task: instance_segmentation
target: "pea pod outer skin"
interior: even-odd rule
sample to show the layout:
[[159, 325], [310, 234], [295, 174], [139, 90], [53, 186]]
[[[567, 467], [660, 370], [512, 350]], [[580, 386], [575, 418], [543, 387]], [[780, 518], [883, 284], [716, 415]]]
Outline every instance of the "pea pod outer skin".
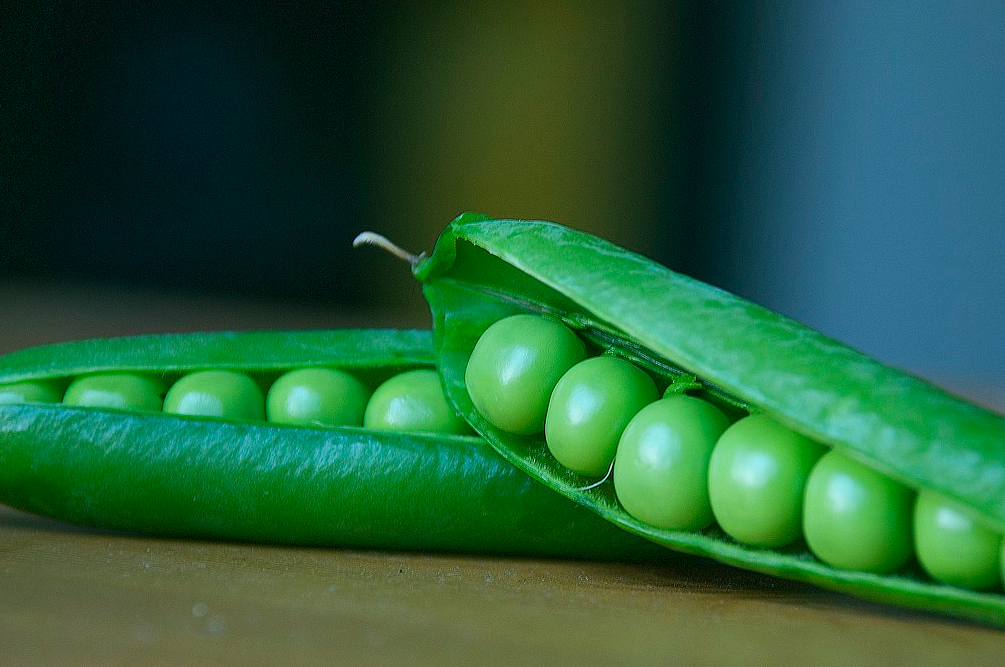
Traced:
[[132, 372], [166, 376], [201, 370], [236, 370], [258, 375], [275, 375], [292, 368], [315, 366], [335, 367], [351, 371], [387, 368], [393, 369], [427, 365], [432, 362], [430, 333], [424, 330], [339, 329], [329, 330], [186, 333], [131, 336], [65, 342], [24, 349], [0, 357], [0, 384], [29, 380], [57, 379], [102, 372]]
[[802, 551], [766, 551], [738, 545], [716, 529], [698, 533], [659, 530], [633, 519], [619, 507], [608, 484], [584, 491], [585, 480], [561, 468], [547, 455], [542, 438], [513, 436], [497, 431], [474, 410], [463, 383], [466, 361], [481, 332], [496, 320], [513, 313], [529, 311], [555, 315], [586, 336], [624, 348], [630, 356], [700, 377], [712, 391], [727, 394], [747, 409], [766, 411], [793, 429], [839, 450], [915, 489], [935, 489], [959, 501], [996, 531], [1005, 530], [1005, 419], [951, 395], [919, 379], [882, 364], [799, 323], [736, 296], [674, 272], [658, 264], [591, 235], [550, 222], [489, 219], [477, 214], [464, 214], [444, 230], [433, 254], [412, 267], [432, 311], [438, 363], [448, 396], [460, 412], [504, 457], [542, 482], [624, 528], [675, 549], [765, 573], [808, 582], [861, 597], [1005, 625], [1005, 596], [949, 588], [904, 575], [881, 576], [829, 568]]
[[[361, 428], [312, 428], [72, 407], [55, 404], [0, 405], [0, 501], [22, 510], [82, 525], [153, 535], [304, 545], [631, 560], [667, 560], [662, 549], [615, 527], [538, 484], [508, 464], [481, 438], [370, 432]], [[223, 367], [267, 374], [302, 365], [327, 365], [385, 374], [433, 364], [429, 331], [342, 330], [329, 332], [266, 332], [164, 335], [72, 342], [20, 351], [0, 358], [0, 382], [60, 378], [75, 374], [119, 370], [172, 373]]]

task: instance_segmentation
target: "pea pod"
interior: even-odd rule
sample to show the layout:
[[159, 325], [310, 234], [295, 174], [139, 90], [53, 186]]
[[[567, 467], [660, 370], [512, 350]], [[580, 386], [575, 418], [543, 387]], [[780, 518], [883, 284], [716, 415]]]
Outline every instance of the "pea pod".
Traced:
[[549, 314], [561, 319], [591, 345], [629, 359], [667, 382], [679, 377], [727, 409], [766, 412], [790, 428], [849, 455], [913, 489], [932, 489], [963, 504], [998, 532], [1005, 532], [1005, 419], [948, 394], [926, 382], [886, 366], [788, 318], [680, 274], [598, 238], [553, 223], [491, 219], [467, 213], [444, 230], [431, 257], [416, 257], [412, 267], [432, 311], [438, 364], [449, 397], [462, 415], [508, 460], [549, 487], [591, 509], [618, 526], [676, 550], [773, 575], [803, 581], [869, 599], [1005, 625], [1005, 597], [991, 593], [977, 593], [935, 584], [909, 572], [887, 576], [839, 569], [822, 564], [802, 548], [773, 551], [740, 545], [714, 527], [700, 532], [661, 530], [636, 520], [618, 504], [611, 484], [590, 485], [590, 481], [563, 468], [549, 455], [542, 436], [516, 436], [496, 429], [475, 409], [464, 385], [466, 363], [482, 332], [507, 315], [526, 312]]
[[[601, 521], [583, 509], [536, 484], [504, 462], [480, 437], [373, 432], [362, 428], [295, 426], [35, 403], [0, 405], [0, 500], [17, 508], [79, 524], [155, 535], [325, 546], [436, 550], [612, 559], [664, 558], [660, 550]], [[432, 367], [431, 340], [427, 331], [332, 330], [328, 331], [182, 334], [73, 342], [28, 349], [0, 358], [0, 387], [28, 381], [65, 386], [72, 377], [107, 372], [137, 372], [170, 380], [186, 372], [210, 369], [240, 370], [266, 385], [285, 369], [322, 366], [348, 369], [371, 384], [402, 370]]]

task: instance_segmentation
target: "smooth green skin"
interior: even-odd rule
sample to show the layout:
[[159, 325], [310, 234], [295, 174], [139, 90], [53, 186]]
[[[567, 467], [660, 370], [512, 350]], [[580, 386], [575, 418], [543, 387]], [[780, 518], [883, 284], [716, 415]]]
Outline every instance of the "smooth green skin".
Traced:
[[531, 315], [517, 315], [496, 321], [480, 337], [471, 354], [464, 378], [472, 401], [481, 414], [496, 427], [507, 432], [526, 435], [541, 433], [544, 429], [546, 415], [551, 394], [562, 375], [586, 356], [585, 345], [569, 328], [555, 319]]
[[993, 532], [975, 520], [956, 503], [934, 492], [923, 491], [918, 494], [914, 509], [914, 546], [918, 561], [926, 572], [936, 580], [952, 585], [978, 590], [985, 590], [997, 587], [1001, 581], [999, 568], [1003, 542], [1002, 536]]
[[742, 545], [713, 531], [689, 532], [658, 529], [629, 516], [617, 501], [611, 484], [584, 487], [582, 478], [560, 466], [548, 452], [543, 438], [517, 436], [496, 429], [474, 407], [464, 385], [465, 368], [479, 335], [497, 319], [522, 312], [547, 312], [575, 325], [576, 332], [601, 348], [612, 346], [645, 369], [668, 379], [681, 371], [704, 380], [708, 392], [729, 403], [774, 414], [816, 440], [843, 451], [852, 451], [914, 488], [940, 488], [963, 501], [1000, 532], [1005, 529], [1005, 419], [868, 358], [789, 319], [723, 291], [675, 273], [643, 257], [592, 236], [549, 222], [490, 219], [476, 214], [464, 214], [443, 232], [433, 253], [412, 266], [431, 310], [438, 367], [449, 398], [465, 418], [511, 463], [551, 489], [587, 507], [622, 528], [680, 552], [711, 558], [728, 565], [801, 582], [874, 601], [1005, 626], [1005, 596], [941, 585], [908, 573], [884, 575], [832, 567], [800, 549], [776, 551]]
[[651, 377], [628, 361], [621, 358], [605, 355], [587, 359], [576, 364], [563, 375], [552, 392], [545, 423], [545, 439], [550, 452], [561, 465], [579, 474], [597, 476], [605, 474], [613, 462], [621, 435], [628, 422], [644, 407], [659, 398], [656, 386]]
[[446, 400], [438, 374], [433, 370], [414, 370], [394, 376], [383, 383], [374, 391], [365, 409], [363, 420], [364, 428], [380, 431], [390, 431], [420, 433], [471, 434], [471, 429]]
[[758, 413], [741, 419], [734, 423], [720, 436], [711, 455], [708, 477], [710, 503], [717, 523], [730, 536], [743, 543], [758, 547], [778, 548], [790, 545], [802, 538], [803, 497], [806, 481], [815, 463], [827, 451], [825, 447], [779, 423], [769, 415]]
[[660, 528], [692, 531], [706, 528], [714, 520], [708, 494], [708, 465], [712, 450], [717, 440], [730, 424], [721, 411], [706, 401], [685, 395], [664, 398], [642, 409], [627, 425], [618, 445], [614, 468], [614, 485], [618, 499], [627, 513], [639, 520]]
[[912, 518], [914, 495], [909, 489], [837, 451], [831, 451], [820, 458], [807, 480], [804, 503], [803, 526], [806, 541], [812, 553], [822, 561], [839, 568], [880, 573], [892, 572], [904, 566], [912, 555]]
[[332, 426], [361, 426], [370, 393], [364, 384], [350, 374], [340, 370], [323, 368], [309, 368], [290, 371], [279, 377], [271, 386], [266, 397], [266, 413], [268, 421], [275, 423], [308, 425], [313, 424]]
[[246, 374], [234, 371], [200, 371], [183, 376], [169, 389], [163, 403], [163, 411], [168, 414], [223, 418], [235, 420], [265, 420], [264, 394], [256, 381]]
[[75, 379], [68, 387], [63, 399], [64, 404], [73, 406], [96, 407], [122, 410], [161, 411], [166, 387], [163, 381], [147, 376], [123, 373], [112, 373], [87, 376]]
[[32, 381], [22, 381], [8, 384], [0, 385], [0, 405], [9, 404], [17, 404], [29, 402], [56, 403], [62, 401], [62, 393], [52, 383]]
[[335, 330], [229, 332], [165, 334], [70, 341], [24, 349], [0, 357], [0, 386], [25, 380], [62, 382], [69, 378], [100, 373], [132, 373], [162, 376], [175, 376], [198, 370], [234, 370], [261, 377], [275, 377], [290, 369], [335, 365], [360, 377], [377, 372], [384, 379], [388, 368], [404, 369], [430, 365], [431, 332], [423, 330], [339, 329]]

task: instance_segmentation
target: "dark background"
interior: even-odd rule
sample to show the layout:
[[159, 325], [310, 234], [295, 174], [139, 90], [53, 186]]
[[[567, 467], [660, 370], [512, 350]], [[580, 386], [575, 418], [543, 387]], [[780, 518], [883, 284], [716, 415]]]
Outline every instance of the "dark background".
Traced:
[[376, 252], [352, 251], [348, 243], [363, 228], [384, 232], [413, 250], [428, 249], [445, 222], [469, 208], [501, 217], [552, 219], [595, 232], [676, 268], [781, 310], [896, 365], [1005, 403], [1005, 49], [1005, 3], [872, 2], [658, 3], [515, 2], [492, 6], [457, 2], [168, 4], [96, 2], [4, 3], [0, 21], [0, 120], [2, 124], [0, 279], [4, 284], [105, 285], [345, 307], [397, 307], [415, 294], [398, 288], [398, 268]]

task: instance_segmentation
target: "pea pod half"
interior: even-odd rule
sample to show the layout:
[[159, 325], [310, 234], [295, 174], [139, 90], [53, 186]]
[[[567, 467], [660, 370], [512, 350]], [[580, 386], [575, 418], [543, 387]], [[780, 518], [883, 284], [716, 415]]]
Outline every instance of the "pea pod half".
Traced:
[[[157, 535], [327, 546], [433, 550], [613, 559], [662, 559], [659, 549], [612, 526], [539, 485], [502, 460], [481, 438], [376, 432], [361, 428], [296, 426], [38, 403], [0, 404], [0, 501], [27, 511], [85, 525]], [[188, 372], [213, 369], [239, 370], [266, 386], [284, 370], [307, 367], [344, 368], [371, 384], [403, 370], [433, 367], [431, 343], [428, 331], [339, 330], [327, 331], [181, 334], [72, 342], [23, 350], [0, 358], [0, 387], [26, 382], [65, 388], [71, 378], [108, 372], [136, 372], [170, 381]]]
[[439, 368], [449, 397], [462, 415], [508, 460], [548, 486], [628, 530], [680, 551], [710, 557], [728, 564], [814, 584], [874, 600], [1005, 624], [1005, 596], [938, 585], [910, 573], [883, 575], [827, 567], [803, 549], [768, 550], [739, 545], [714, 527], [700, 532], [661, 530], [632, 518], [618, 503], [611, 484], [595, 485], [560, 466], [548, 452], [543, 437], [513, 435], [494, 428], [474, 407], [464, 384], [466, 364], [480, 335], [493, 323], [509, 315], [527, 312], [555, 315], [593, 346], [617, 353], [666, 381], [683, 376], [720, 404], [745, 411], [764, 411], [794, 430], [841, 451], [915, 490], [934, 490], [966, 506], [999, 533], [1005, 532], [1005, 419], [948, 394], [930, 384], [886, 366], [786, 317], [689, 278], [598, 238], [553, 223], [492, 219], [465, 213], [443, 232], [431, 257], [414, 258], [413, 270], [431, 307]]

